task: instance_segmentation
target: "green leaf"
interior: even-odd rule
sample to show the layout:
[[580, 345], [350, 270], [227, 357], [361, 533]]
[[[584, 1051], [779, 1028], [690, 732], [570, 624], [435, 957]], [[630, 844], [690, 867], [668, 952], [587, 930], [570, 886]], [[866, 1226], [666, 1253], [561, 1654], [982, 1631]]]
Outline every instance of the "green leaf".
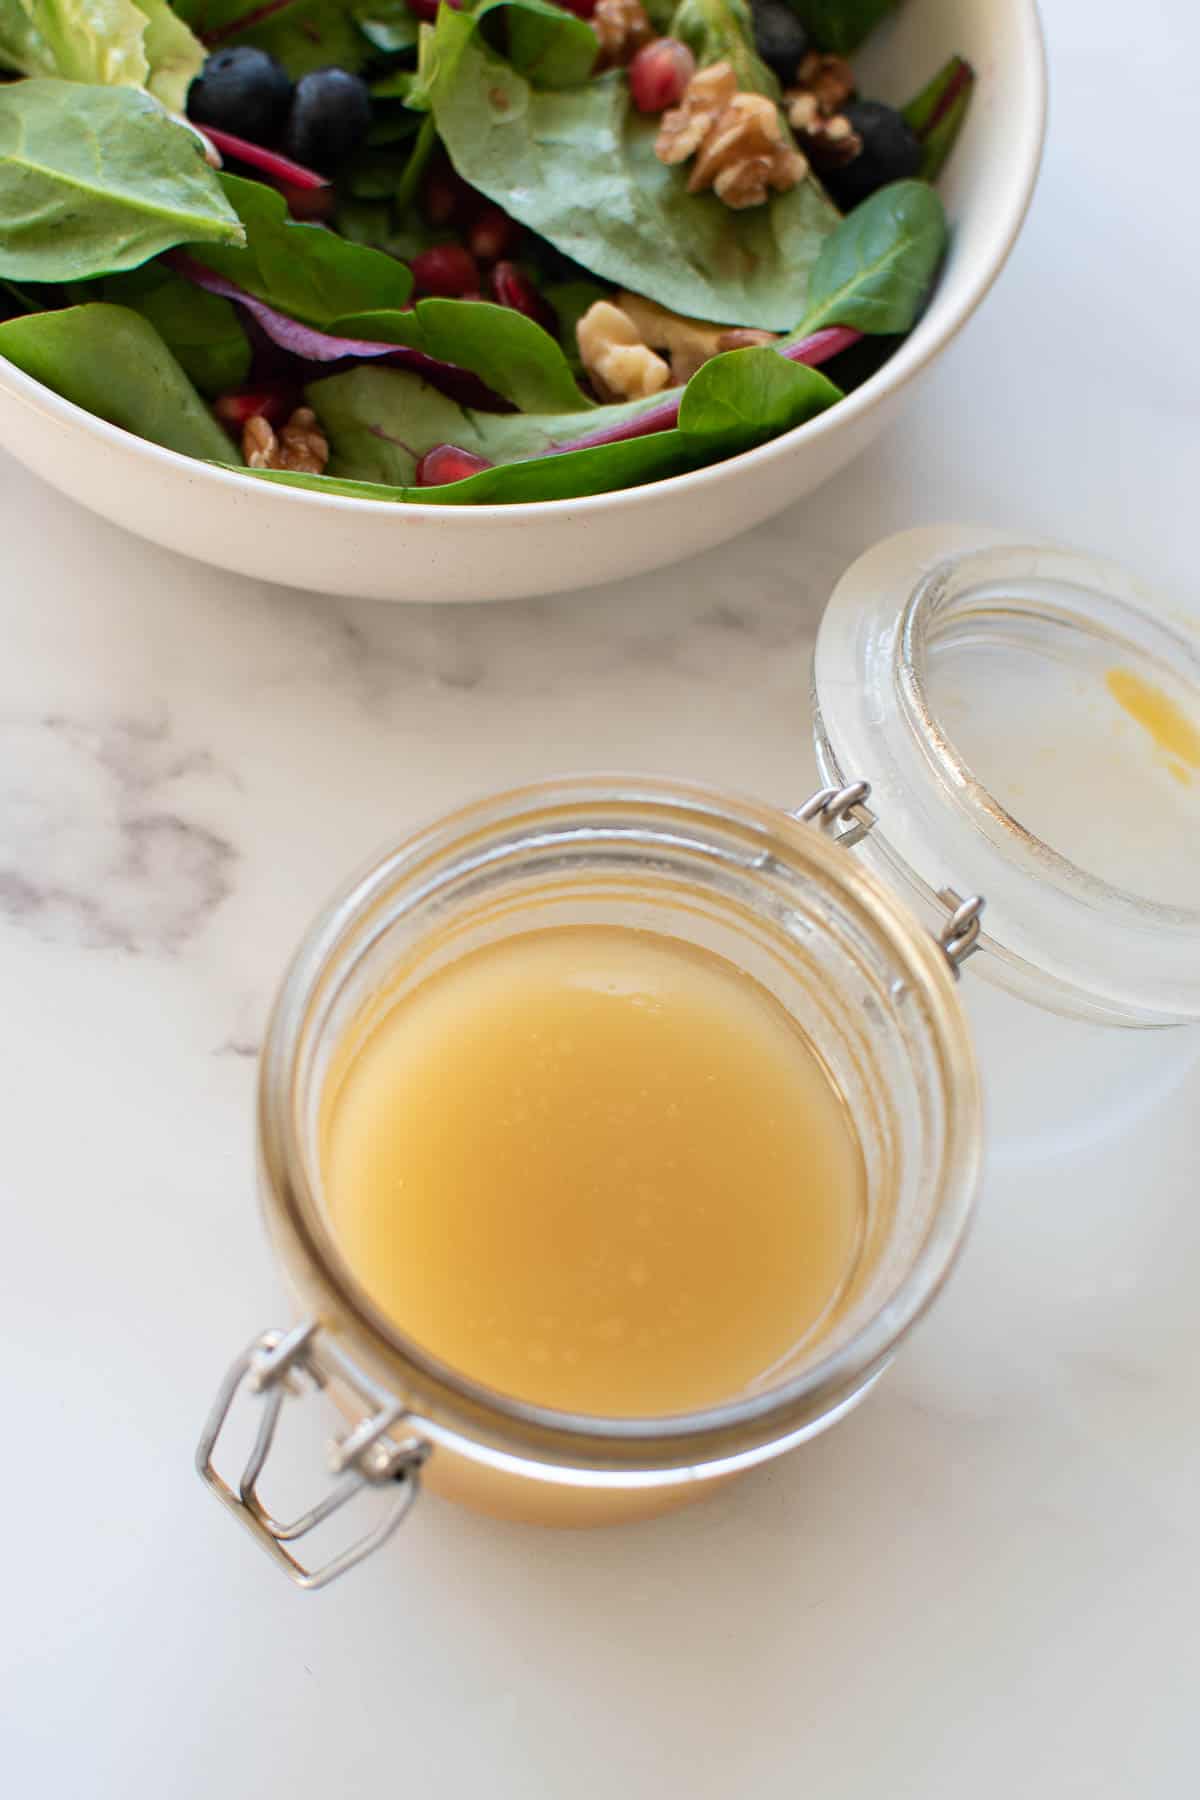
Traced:
[[778, 101], [780, 97], [780, 84], [773, 73], [759, 57], [754, 46], [753, 28], [746, 0], [680, 0], [671, 19], [668, 34], [686, 43], [692, 49], [700, 68], [725, 59], [732, 65], [739, 90], [758, 92]]
[[230, 463], [231, 444], [153, 327], [141, 315], [124, 307], [97, 303], [10, 320], [0, 325], [0, 354], [38, 381], [93, 414], [153, 442], [188, 455]]
[[923, 155], [919, 173], [922, 179], [933, 183], [939, 176], [962, 128], [969, 107], [975, 80], [974, 70], [964, 58], [957, 55], [949, 59], [926, 86], [903, 109], [904, 117], [922, 142]]
[[778, 330], [790, 329], [805, 310], [808, 273], [840, 216], [809, 180], [760, 207], [734, 213], [711, 193], [690, 195], [680, 169], [665, 167], [653, 153], [658, 121], [643, 118], [630, 107], [624, 77], [614, 71], [567, 91], [537, 89], [480, 43], [475, 16], [441, 7], [427, 75], [439, 132], [457, 172], [587, 270], [693, 318]]
[[405, 0], [359, 0], [351, 9], [356, 24], [374, 50], [387, 54], [399, 53], [415, 47], [418, 39], [419, 22]]
[[183, 20], [178, 17], [167, 0], [137, 0], [138, 9], [145, 15], [144, 49], [149, 68], [148, 89], [169, 111], [182, 114], [185, 110], [188, 88], [205, 61], [205, 49]]
[[857, 49], [880, 22], [898, 4], [898, 0], [788, 0], [790, 4], [807, 28], [816, 44], [823, 49], [845, 55]]
[[239, 386], [248, 378], [251, 362], [251, 348], [234, 306], [227, 300], [192, 285], [156, 261], [127, 274], [109, 278], [102, 285], [102, 299], [135, 310], [153, 326], [195, 386], [206, 395], [214, 396]]
[[589, 411], [591, 404], [580, 391], [559, 343], [531, 319], [512, 309], [484, 302], [431, 298], [420, 301], [410, 311], [368, 312], [338, 319], [332, 329], [338, 335], [410, 346], [436, 359], [453, 363], [477, 373], [489, 386], [527, 413]]
[[146, 16], [131, 0], [0, 0], [0, 64], [30, 76], [56, 77], [90, 84], [144, 86], [149, 70], [143, 42]]
[[212, 48], [235, 44], [254, 44], [274, 55], [294, 78], [322, 67], [334, 65], [356, 73], [371, 54], [372, 46], [356, 22], [357, 0], [287, 0], [267, 17], [260, 17], [264, 0], [175, 0], [175, 10]]
[[406, 303], [412, 286], [408, 268], [388, 255], [341, 237], [319, 225], [291, 221], [282, 197], [267, 185], [223, 173], [219, 181], [246, 233], [245, 248], [199, 249], [198, 260], [258, 298], [306, 324], [325, 330], [340, 316], [369, 310], [399, 308]]
[[[370, 483], [373, 497], [447, 504], [558, 498], [615, 490], [691, 469], [751, 447], [823, 411], [840, 397], [838, 389], [817, 371], [792, 364], [767, 347], [729, 352], [703, 366], [684, 392], [678, 427], [614, 443], [548, 455], [542, 453], [603, 428], [633, 419], [660, 404], [663, 396], [593, 410], [586, 415], [494, 415], [468, 410], [406, 372], [365, 367], [312, 384], [306, 393], [332, 445], [331, 480]], [[498, 466], [447, 488], [411, 488], [416, 462], [428, 449], [446, 441], [486, 457]]]
[[172, 122], [150, 96], [128, 87], [94, 87], [54, 80], [34, 79], [0, 87], [0, 273], [19, 280], [68, 281], [131, 268], [179, 243], [235, 244], [244, 233], [193, 133]]
[[575, 375], [583, 374], [582, 360], [579, 353], [576, 329], [578, 322], [595, 302], [609, 297], [610, 289], [588, 277], [574, 280], [547, 283], [542, 290], [553, 309], [557, 320], [559, 342], [568, 363]]
[[883, 188], [848, 214], [825, 245], [810, 278], [807, 311], [794, 339], [830, 325], [850, 327], [869, 333], [890, 334], [906, 332], [915, 321], [942, 256], [947, 238], [944, 210], [936, 192], [922, 181], [909, 179]]
[[483, 0], [473, 9], [475, 22], [503, 8], [508, 59], [514, 68], [530, 82], [543, 89], [569, 89], [587, 82], [591, 75], [598, 56], [597, 35], [589, 23], [560, 7], [540, 0]]

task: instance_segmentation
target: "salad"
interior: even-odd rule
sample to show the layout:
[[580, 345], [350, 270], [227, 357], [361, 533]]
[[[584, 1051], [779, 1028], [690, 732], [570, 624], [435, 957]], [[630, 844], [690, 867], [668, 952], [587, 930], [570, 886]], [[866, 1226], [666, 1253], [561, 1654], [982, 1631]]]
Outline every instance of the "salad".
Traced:
[[0, 0], [0, 355], [84, 409], [162, 446], [268, 480], [391, 502], [500, 503], [604, 493], [691, 470], [753, 447], [824, 411], [877, 368], [923, 309], [944, 252], [947, 225], [934, 184], [964, 119], [974, 76], [956, 56], [900, 111], [859, 93], [850, 56], [896, 0], [262, 0]]

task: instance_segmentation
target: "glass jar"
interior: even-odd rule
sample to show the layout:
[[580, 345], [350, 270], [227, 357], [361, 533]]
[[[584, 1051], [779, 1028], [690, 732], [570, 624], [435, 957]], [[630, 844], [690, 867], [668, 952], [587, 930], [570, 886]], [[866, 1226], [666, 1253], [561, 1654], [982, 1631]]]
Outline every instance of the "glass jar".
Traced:
[[[935, 938], [836, 840], [862, 829], [854, 794], [819, 797], [802, 818], [704, 791], [633, 780], [587, 780], [526, 789], [462, 810], [380, 859], [340, 894], [315, 923], [288, 972], [268, 1030], [261, 1066], [259, 1116], [261, 1195], [270, 1235], [303, 1325], [256, 1339], [229, 1372], [198, 1453], [204, 1477], [304, 1586], [320, 1585], [372, 1548], [401, 1520], [421, 1478], [433, 1489], [516, 1518], [578, 1523], [634, 1517], [682, 1503], [712, 1482], [786, 1451], [831, 1424], [863, 1396], [944, 1281], [963, 1238], [977, 1182], [981, 1145], [980, 1099], [967, 1026], [955, 989], [956, 961], [973, 926]], [[735, 963], [777, 998], [818, 1050], [852, 1115], [865, 1164], [866, 1202], [861, 1251], [833, 1322], [755, 1388], [705, 1411], [660, 1418], [616, 1419], [552, 1412], [485, 1388], [438, 1361], [374, 1306], [345, 1263], [328, 1219], [318, 1149], [323, 1087], [337, 1050], [385, 988], [391, 1002], [452, 960], [517, 932], [579, 924], [628, 926], [681, 940]], [[275, 1521], [256, 1492], [284, 1397], [304, 1372], [329, 1389], [350, 1423], [333, 1451], [339, 1484], [299, 1521]], [[317, 1569], [302, 1563], [290, 1547], [364, 1484], [390, 1492], [392, 1502], [369, 1535]], [[216, 1474], [212, 1453], [235, 1395], [244, 1382], [264, 1395], [261, 1429], [237, 1489]]]
[[[520, 1518], [581, 1523], [631, 1517], [672, 1506], [826, 1428], [861, 1398], [946, 1277], [964, 1233], [981, 1165], [980, 1094], [972, 1043], [980, 1047], [995, 1161], [1036, 1157], [1124, 1127], [1169, 1091], [1198, 1053], [1200, 980], [1200, 649], [1193, 633], [1113, 565], [1001, 533], [940, 527], [902, 534], [866, 553], [839, 582], [819, 631], [811, 685], [818, 763], [827, 786], [795, 815], [690, 787], [612, 778], [538, 787], [488, 800], [440, 822], [370, 867], [323, 913], [293, 962], [270, 1025], [260, 1076], [262, 1203], [302, 1324], [260, 1336], [229, 1370], [197, 1452], [203, 1477], [303, 1586], [319, 1586], [375, 1547], [400, 1521], [423, 1477], [443, 1493]], [[695, 944], [746, 971], [783, 1005], [823, 1058], [854, 1120], [867, 1177], [863, 1250], [833, 1322], [762, 1382], [701, 1413], [637, 1420], [568, 1415], [515, 1401], [440, 1363], [374, 1307], [345, 1264], [328, 1221], [318, 1156], [318, 1118], [331, 1059], [377, 996], [397, 998], [444, 965], [508, 934], [578, 924], [631, 926]], [[256, 1492], [285, 1397], [305, 1374], [330, 1391], [350, 1423], [332, 1452], [338, 1485], [288, 1525], [272, 1518]], [[365, 1485], [392, 1496], [369, 1534], [319, 1567], [302, 1563], [290, 1547]], [[264, 1396], [258, 1434], [236, 1491], [215, 1470], [212, 1453], [243, 1384]], [[954, 977], [970, 956], [963, 1006]]]
[[[1200, 977], [1200, 648], [1194, 630], [1118, 566], [1067, 548], [977, 529], [930, 526], [889, 538], [859, 559], [839, 582], [821, 623], [813, 665], [812, 696], [818, 767], [832, 785], [869, 774], [877, 824], [856, 853], [924, 919], [936, 919], [946, 885], [979, 889], [988, 908], [964, 990], [983, 1070], [992, 1158], [1000, 1164], [1069, 1149], [1127, 1127], [1172, 1089], [1199, 1053]], [[1176, 734], [1156, 735], [1118, 704], [1123, 687], [1152, 699]]]

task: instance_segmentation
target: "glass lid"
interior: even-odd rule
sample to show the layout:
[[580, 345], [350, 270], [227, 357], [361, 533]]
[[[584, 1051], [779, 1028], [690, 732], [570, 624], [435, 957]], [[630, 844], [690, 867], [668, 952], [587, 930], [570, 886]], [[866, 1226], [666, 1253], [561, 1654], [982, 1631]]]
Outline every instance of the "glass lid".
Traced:
[[857, 851], [933, 920], [945, 914], [938, 890], [985, 895], [984, 929], [972, 971], [1056, 1011], [1128, 1024], [1174, 1024], [1200, 1019], [1200, 635], [1117, 566], [1062, 547], [968, 527], [929, 527], [890, 538], [861, 557], [839, 582], [820, 627], [812, 672], [814, 724], [821, 776], [832, 785], [869, 780], [876, 824]]

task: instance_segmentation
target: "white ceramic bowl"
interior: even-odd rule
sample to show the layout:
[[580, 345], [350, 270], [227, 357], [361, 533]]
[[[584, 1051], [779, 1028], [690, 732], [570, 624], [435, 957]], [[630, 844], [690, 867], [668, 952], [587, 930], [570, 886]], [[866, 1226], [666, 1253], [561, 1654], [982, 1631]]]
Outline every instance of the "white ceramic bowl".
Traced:
[[909, 97], [954, 52], [968, 56], [979, 77], [968, 120], [940, 185], [952, 225], [951, 247], [935, 293], [922, 320], [881, 371], [829, 412], [758, 449], [697, 472], [626, 491], [583, 499], [471, 508], [381, 504], [284, 488], [193, 461], [97, 420], [0, 359], [0, 445], [64, 493], [129, 530], [190, 556], [235, 571], [312, 590], [406, 601], [492, 600], [580, 587], [641, 572], [717, 544], [762, 521], [840, 470], [887, 426], [904, 396], [958, 332], [999, 274], [1019, 230], [1036, 182], [1046, 112], [1044, 62], [1035, 0], [907, 0], [856, 61], [866, 92], [897, 102]]

